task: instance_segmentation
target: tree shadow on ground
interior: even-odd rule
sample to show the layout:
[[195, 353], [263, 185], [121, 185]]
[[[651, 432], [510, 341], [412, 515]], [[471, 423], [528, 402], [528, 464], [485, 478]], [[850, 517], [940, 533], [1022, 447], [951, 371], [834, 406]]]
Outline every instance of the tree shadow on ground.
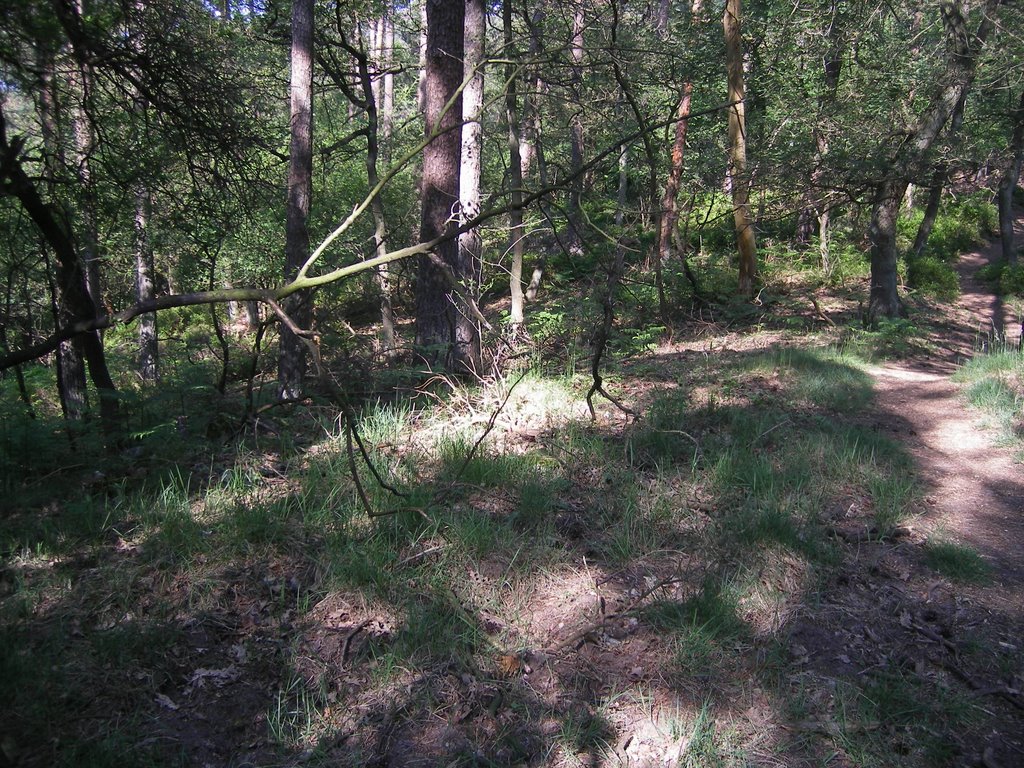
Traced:
[[700, 353], [659, 357], [617, 381], [645, 411], [641, 421], [626, 425], [608, 411], [595, 425], [571, 421], [541, 430], [522, 443], [494, 440], [459, 474], [462, 457], [443, 455], [434, 475], [459, 481], [400, 502], [392, 516], [366, 521], [354, 503], [342, 444], [329, 442], [309, 457], [303, 476], [269, 484], [257, 477], [239, 494], [198, 516], [194, 489], [161, 499], [160, 522], [140, 539], [98, 524], [63, 549], [55, 563], [7, 562], [13, 585], [4, 602], [3, 698], [13, 704], [2, 736], [25, 765], [104, 765], [117, 757], [141, 765], [511, 765], [763, 764], [932, 765], [965, 761], [985, 750], [1009, 766], [1022, 727], [1012, 688], [1020, 663], [1015, 619], [964, 601], [958, 586], [939, 577], [925, 564], [923, 540], [901, 525], [924, 491], [914, 462], [892, 437], [912, 428], [898, 413], [871, 416], [872, 381], [861, 368], [828, 351], [733, 352], [702, 368]]

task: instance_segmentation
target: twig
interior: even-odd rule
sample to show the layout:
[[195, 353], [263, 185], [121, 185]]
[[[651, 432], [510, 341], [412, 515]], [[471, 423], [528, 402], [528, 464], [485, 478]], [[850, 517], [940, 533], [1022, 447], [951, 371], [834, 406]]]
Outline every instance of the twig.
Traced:
[[359, 497], [366, 512], [369, 517], [375, 516], [372, 506], [364, 490], [358, 474], [353, 448], [353, 430], [350, 416], [346, 411], [343, 416], [345, 425], [346, 437], [346, 447], [349, 464], [350, 472]]
[[437, 545], [411, 555], [403, 559], [396, 564], [394, 568], [398, 569], [413, 564], [435, 553], [442, 551], [445, 547], [445, 545]]
[[817, 317], [831, 326], [836, 328], [836, 323], [822, 310], [816, 297], [811, 294], [810, 299], [814, 307], [815, 311]]
[[775, 430], [787, 424], [791, 423], [790, 419], [786, 418], [777, 424], [771, 427], [760, 434], [751, 442], [751, 446], [752, 445], [758, 442], [763, 438]]

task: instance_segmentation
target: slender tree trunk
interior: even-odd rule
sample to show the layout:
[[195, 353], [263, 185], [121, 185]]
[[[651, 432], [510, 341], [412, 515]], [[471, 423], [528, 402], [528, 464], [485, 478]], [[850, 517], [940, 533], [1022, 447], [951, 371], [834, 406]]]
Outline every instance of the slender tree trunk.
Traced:
[[[104, 305], [99, 255], [99, 243], [96, 212], [96, 194], [92, 171], [92, 159], [94, 140], [91, 122], [87, 113], [92, 97], [93, 76], [87, 64], [79, 61], [69, 70], [69, 89], [80, 97], [72, 113], [72, 131], [74, 143], [74, 162], [82, 198], [79, 214], [80, 223], [78, 240], [80, 257], [83, 261], [87, 289], [94, 305], [98, 309]], [[83, 14], [82, 0], [75, 0], [78, 16]]]
[[739, 259], [739, 291], [741, 295], [751, 296], [757, 272], [757, 258], [753, 224], [749, 204], [749, 179], [746, 168], [745, 90], [741, 33], [741, 0], [727, 0], [723, 21], [725, 38], [728, 81], [728, 101], [732, 104], [728, 113], [728, 126], [730, 153], [728, 176], [730, 183]]
[[[55, 357], [57, 372], [56, 376], [58, 395], [64, 417], [71, 422], [83, 419], [88, 405], [85, 365], [81, 339], [76, 337], [60, 344]], [[52, 57], [41, 54], [40, 67], [41, 77], [39, 97], [44, 154], [44, 167], [50, 182], [50, 196], [53, 198], [55, 183], [65, 164], [58, 119]], [[74, 319], [67, 307], [61, 300], [55, 284], [51, 282], [51, 302], [55, 324], [59, 327], [65, 326]], [[70, 213], [65, 209], [65, 219], [70, 220]]]
[[[382, 155], [383, 107], [378, 110], [378, 104], [386, 106], [388, 97], [386, 83], [379, 80], [375, 89], [366, 51], [350, 47], [349, 52], [355, 56], [363, 94], [362, 105], [367, 117], [367, 149], [365, 157], [368, 184], [371, 189], [379, 183], [378, 162]], [[374, 279], [380, 296], [381, 328], [380, 341], [385, 357], [392, 357], [396, 346], [395, 319], [392, 303], [392, 291], [389, 265], [383, 264], [374, 269]], [[383, 256], [387, 251], [388, 230], [382, 198], [378, 195], [372, 199], [370, 206], [374, 227], [374, 256]], [[388, 22], [386, 17], [380, 20], [380, 38], [385, 48], [371, 45], [371, 51], [375, 48], [379, 67], [386, 66], [382, 63], [390, 57], [390, 51], [384, 52], [389, 44]], [[393, 26], [389, 41], [393, 44]], [[387, 124], [390, 131], [390, 116]]]
[[391, 146], [394, 130], [394, 50], [395, 36], [393, 4], [389, 1], [386, 5], [383, 20], [383, 35], [380, 60], [380, 66], [383, 70], [379, 117], [379, 139], [380, 149], [379, 156], [384, 165], [389, 167], [391, 160]]
[[[542, 142], [542, 127], [540, 102], [548, 87], [543, 76], [543, 66], [538, 62], [543, 46], [542, 36], [545, 10], [545, 2], [539, 2], [530, 21], [529, 58], [531, 62], [530, 88], [524, 101], [523, 114], [523, 129], [521, 133], [521, 165], [520, 182], [529, 177], [535, 158], [540, 188], [548, 187], [547, 165]], [[525, 301], [534, 301], [538, 294], [545, 270], [548, 251], [545, 247], [535, 264], [525, 294]], [[549, 222], [553, 221], [547, 200], [543, 199], [538, 202], [543, 216]]]
[[512, 0], [503, 0], [502, 6], [505, 55], [508, 62], [505, 67], [505, 78], [507, 82], [505, 98], [505, 113], [508, 132], [509, 162], [509, 200], [511, 208], [509, 215], [510, 243], [509, 248], [512, 254], [510, 275], [511, 317], [510, 337], [514, 340], [519, 337], [524, 321], [524, 297], [522, 283], [524, 248], [524, 232], [522, 204], [523, 162], [520, 151], [521, 145], [515, 62]]
[[[641, 138], [647, 163], [647, 195], [653, 220], [652, 227], [655, 232], [659, 232], [661, 228], [661, 210], [659, 206], [657, 156], [653, 143], [650, 123], [636, 97], [628, 76], [619, 63], [618, 52], [619, 6], [617, 0], [612, 3], [613, 22], [611, 27], [612, 63], [613, 71], [620, 90], [617, 111], [624, 101], [628, 104], [638, 127], [641, 131]], [[667, 323], [668, 317], [667, 303], [664, 286], [661, 253], [655, 244], [653, 259], [656, 287], [659, 303], [659, 315], [662, 321]], [[620, 177], [621, 190], [619, 194], [625, 195], [627, 178]], [[620, 174], [625, 173], [625, 168], [620, 165]], [[625, 198], [623, 198], [623, 213], [624, 215]]]
[[[462, 98], [458, 92], [463, 76], [463, 65], [465, 0], [427, 0], [427, 33], [424, 90], [426, 136], [433, 137], [424, 149], [421, 187], [422, 205], [420, 242], [428, 242], [444, 235], [453, 221], [453, 213], [460, 198], [459, 192]], [[459, 258], [457, 239], [452, 238], [419, 259], [416, 287], [416, 345], [422, 358], [430, 368], [441, 365], [454, 372], [474, 371], [471, 345], [463, 347], [464, 340], [456, 338], [456, 314], [467, 310], [457, 293], [458, 283], [463, 276], [458, 274]]]
[[671, 151], [670, 171], [662, 198], [662, 212], [659, 231], [658, 250], [660, 257], [663, 262], [671, 257], [673, 235], [679, 219], [678, 198], [684, 166], [685, 149], [692, 94], [692, 82], [686, 82], [683, 87], [677, 109], [674, 130], [674, 139]]
[[[309, 256], [309, 236], [307, 224], [312, 194], [312, 126], [313, 0], [293, 0], [292, 15], [290, 138], [286, 232], [286, 252], [285, 279], [292, 279]], [[302, 398], [307, 362], [307, 352], [304, 341], [282, 324], [280, 335], [279, 370], [279, 398], [283, 400]], [[307, 290], [294, 294], [286, 304], [286, 310], [297, 326], [304, 330], [309, 329], [312, 321], [312, 297]]]
[[668, 39], [670, 18], [671, 0], [659, 0], [657, 18], [655, 24], [655, 31], [662, 40]]
[[814, 164], [809, 175], [810, 181], [806, 207], [802, 210], [798, 230], [798, 242], [807, 245], [810, 241], [816, 219], [821, 269], [829, 270], [831, 261], [829, 251], [829, 232], [830, 216], [827, 197], [821, 190], [826, 184], [824, 163], [829, 151], [828, 137], [822, 125], [829, 109], [834, 106], [840, 80], [845, 44], [845, 30], [840, 18], [839, 0], [832, 0], [832, 8], [824, 34], [829, 42], [828, 50], [824, 59], [822, 72], [824, 89], [817, 106], [817, 118], [814, 123], [813, 136], [815, 147]]
[[998, 203], [1001, 246], [1003, 259], [1010, 264], [1016, 264], [1018, 259], [1014, 241], [1014, 220], [1013, 199], [1018, 183], [1024, 158], [1024, 91], [1022, 91], [1019, 104], [1014, 112], [1014, 128], [1009, 148], [1011, 155], [1009, 163], [1001, 177], [997, 195]]
[[545, 1], [541, 0], [537, 5], [529, 22], [529, 33], [530, 39], [528, 53], [530, 63], [528, 79], [530, 86], [525, 95], [523, 109], [523, 119], [521, 131], [521, 174], [524, 179], [528, 178], [531, 171], [541, 130], [541, 117], [539, 102], [546, 88], [543, 76], [543, 67], [537, 60], [542, 49], [542, 32], [545, 10]]
[[[153, 256], [148, 237], [148, 225], [151, 203], [148, 191], [144, 185], [138, 185], [135, 194], [135, 207], [134, 226], [136, 270], [136, 299], [141, 302], [154, 297], [153, 266]], [[139, 354], [137, 368], [140, 377], [145, 381], [156, 381], [158, 377], [158, 352], [157, 313], [145, 313], [138, 318], [138, 326]]]
[[573, 113], [570, 120], [570, 172], [572, 176], [569, 186], [570, 196], [568, 210], [568, 246], [571, 254], [579, 256], [582, 252], [582, 218], [581, 209], [583, 186], [583, 180], [581, 172], [583, 164], [583, 96], [582, 92], [583, 74], [585, 15], [583, 0], [576, 0], [573, 6], [573, 16], [570, 53], [571, 63], [571, 91], [570, 96]]
[[[481, 182], [483, 142], [482, 115], [484, 92], [484, 53], [486, 26], [486, 8], [484, 0], [465, 0], [464, 37], [464, 78], [470, 78], [463, 92], [459, 196], [460, 224], [464, 224], [479, 215], [481, 208]], [[475, 303], [479, 296], [482, 249], [480, 228], [475, 227], [459, 235], [458, 243], [459, 260], [457, 270], [465, 297]], [[479, 323], [467, 307], [456, 314], [456, 347], [462, 357], [460, 364], [472, 371], [480, 370]]]
[[907, 191], [910, 169], [918, 164], [932, 146], [946, 123], [973, 81], [978, 56], [994, 24], [999, 0], [987, 0], [984, 17], [972, 41], [959, 7], [951, 3], [942, 4], [941, 10], [949, 47], [947, 65], [939, 90], [890, 161], [890, 176], [876, 186], [871, 220], [868, 233], [871, 244], [871, 281], [867, 319], [872, 324], [882, 317], [905, 316], [906, 310], [898, 294], [896, 276], [897, 253], [896, 248], [896, 226], [901, 203]]
[[[419, 114], [426, 115], [427, 57], [428, 37], [427, 6], [428, 0], [420, 0], [420, 23], [417, 95], [417, 110]], [[413, 185], [415, 193], [415, 206], [422, 214], [423, 202], [423, 164], [422, 160], [415, 165], [413, 171]], [[414, 217], [410, 216], [410, 240], [415, 241], [418, 237], [422, 228], [422, 221], [416, 221]]]

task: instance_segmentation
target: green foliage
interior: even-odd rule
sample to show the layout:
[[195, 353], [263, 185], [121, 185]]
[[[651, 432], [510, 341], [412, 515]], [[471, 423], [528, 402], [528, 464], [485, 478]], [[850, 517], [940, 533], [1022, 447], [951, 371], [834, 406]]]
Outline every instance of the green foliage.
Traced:
[[1010, 265], [1006, 265], [1002, 270], [999, 277], [999, 288], [1001, 294], [1009, 296], [1019, 296], [1024, 297], [1024, 263], [1019, 262], [1016, 264]]
[[[963, 253], [983, 244], [986, 238], [998, 230], [998, 212], [986, 191], [959, 198], [946, 198], [941, 206], [922, 256], [930, 257], [947, 264], [955, 263]], [[919, 209], [914, 209], [898, 221], [899, 243], [902, 250], [906, 251], [912, 245], [924, 213]]]
[[1024, 263], [1010, 264], [1001, 260], [986, 264], [975, 273], [977, 278], [987, 283], [1003, 296], [1024, 296]]
[[954, 268], [947, 263], [934, 256], [923, 255], [908, 260], [908, 278], [911, 285], [915, 288], [939, 299], [947, 301], [955, 300], [960, 293], [959, 278]]
[[841, 348], [848, 353], [869, 360], [894, 358], [899, 359], [928, 352], [931, 347], [924, 330], [911, 319], [905, 318], [884, 318], [879, 320], [875, 328], [849, 328], [844, 330], [841, 337]]

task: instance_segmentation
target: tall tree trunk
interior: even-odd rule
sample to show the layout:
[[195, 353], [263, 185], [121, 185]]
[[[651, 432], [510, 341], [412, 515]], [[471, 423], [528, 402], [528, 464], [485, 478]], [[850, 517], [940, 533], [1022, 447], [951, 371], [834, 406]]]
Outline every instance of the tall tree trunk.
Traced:
[[583, 74], [585, 14], [583, 0], [575, 0], [573, 7], [573, 14], [570, 55], [571, 63], [570, 86], [570, 107], [573, 111], [570, 121], [570, 172], [572, 176], [569, 186], [570, 196], [568, 210], [568, 245], [570, 253], [577, 255], [582, 254], [582, 214], [581, 210], [583, 186], [582, 168], [583, 164], [583, 96], [582, 92]]
[[674, 130], [674, 139], [671, 151], [670, 169], [661, 202], [662, 211], [659, 230], [658, 245], [659, 258], [664, 262], [671, 257], [673, 236], [679, 220], [678, 198], [684, 166], [685, 149], [692, 94], [692, 82], [686, 82], [683, 87], [677, 109]]
[[[465, 0], [464, 37], [464, 78], [470, 78], [463, 92], [459, 198], [460, 224], [464, 224], [479, 215], [481, 208], [480, 194], [483, 143], [482, 116], [484, 89], [484, 53], [486, 26], [486, 9], [484, 0]], [[465, 298], [475, 303], [479, 296], [482, 249], [482, 241], [479, 228], [475, 227], [462, 233], [458, 240], [459, 261], [457, 271]], [[456, 348], [464, 358], [460, 362], [464, 367], [475, 371], [480, 369], [479, 324], [467, 305], [456, 314]]]
[[536, 143], [539, 139], [541, 127], [541, 115], [539, 107], [540, 100], [547, 87], [543, 75], [544, 66], [538, 61], [543, 44], [542, 35], [546, 1], [539, 0], [528, 23], [529, 39], [528, 57], [530, 64], [527, 73], [528, 88], [524, 96], [523, 115], [521, 129], [521, 172], [524, 179], [529, 177], [536, 152]]
[[[628, 104], [641, 134], [641, 138], [647, 163], [647, 195], [653, 218], [652, 228], [659, 233], [662, 212], [659, 206], [657, 153], [654, 147], [650, 122], [642, 109], [631, 84], [628, 75], [620, 65], [618, 49], [619, 7], [617, 0], [613, 0], [612, 5], [613, 20], [611, 28], [612, 64], [614, 75], [620, 89], [616, 110], [617, 112], [624, 101]], [[655, 245], [653, 257], [656, 287], [659, 303], [659, 316], [663, 323], [668, 321], [667, 303], [664, 286], [661, 252]], [[625, 198], [628, 177], [621, 175], [625, 173], [624, 159], [628, 154], [620, 154], [620, 195], [623, 196], [621, 208], [624, 217]]]
[[1014, 241], [1014, 222], [1013, 199], [1018, 183], [1024, 158], [1024, 91], [1022, 91], [1019, 103], [1014, 112], [1014, 126], [1009, 148], [1011, 154], [1009, 162], [1002, 174], [997, 192], [1001, 246], [1003, 259], [1010, 264], [1017, 264], [1017, 254]]
[[513, 25], [512, 0], [503, 0], [502, 7], [504, 42], [504, 54], [507, 60], [505, 68], [506, 89], [505, 98], [505, 112], [508, 135], [509, 159], [509, 200], [511, 209], [509, 213], [510, 249], [512, 255], [510, 275], [511, 317], [510, 337], [514, 340], [519, 337], [524, 321], [524, 298], [522, 280], [524, 249], [524, 232], [522, 204], [523, 160], [521, 153], [520, 123], [516, 81], [517, 72]]
[[[87, 289], [94, 305], [98, 309], [104, 305], [99, 255], [99, 243], [96, 210], [96, 194], [91, 165], [94, 146], [92, 126], [88, 111], [92, 97], [93, 76], [89, 66], [81, 60], [69, 69], [69, 88], [79, 98], [72, 113], [72, 130], [74, 145], [74, 162], [82, 198], [79, 214], [80, 224], [78, 238], [80, 257], [83, 261]], [[78, 16], [83, 15], [83, 4], [81, 0], [75, 0]]]
[[[417, 94], [416, 102], [418, 114], [426, 115], [427, 59], [428, 37], [427, 6], [428, 0], [420, 0], [420, 22]], [[414, 165], [413, 172], [413, 185], [415, 196], [415, 206], [422, 214], [423, 200], [423, 165], [422, 157], [420, 162]], [[422, 221], [416, 221], [414, 217], [410, 216], [410, 240], [415, 241], [419, 235], [422, 227]]]
[[379, 142], [380, 148], [379, 157], [386, 167], [390, 165], [392, 149], [391, 144], [394, 131], [394, 51], [395, 35], [393, 2], [386, 3], [382, 21], [383, 31], [379, 65], [383, 71], [379, 113]]
[[[541, 0], [535, 9], [529, 23], [529, 58], [531, 65], [529, 81], [530, 87], [524, 100], [523, 111], [523, 128], [520, 134], [521, 165], [520, 182], [529, 176], [535, 157], [538, 173], [539, 186], [543, 189], [548, 186], [547, 165], [543, 150], [540, 102], [548, 87], [544, 79], [544, 68], [539, 60], [543, 45], [543, 25], [546, 4]], [[535, 264], [525, 294], [525, 301], [534, 301], [539, 291], [545, 270], [548, 251], [545, 247]], [[553, 221], [547, 200], [541, 198], [539, 205], [542, 214], [548, 222]]]
[[[64, 417], [70, 421], [77, 421], [83, 418], [88, 406], [85, 365], [81, 338], [75, 337], [60, 344], [55, 357], [57, 372], [56, 376], [58, 395]], [[44, 167], [50, 183], [50, 197], [54, 194], [55, 183], [65, 166], [65, 160], [57, 115], [56, 91], [53, 76], [53, 60], [50, 54], [40, 54], [40, 68], [41, 77], [39, 98], [44, 154]], [[55, 323], [59, 326], [66, 326], [74, 319], [65, 303], [61, 301], [55, 283], [51, 283], [51, 302]], [[64, 218], [70, 222], [70, 212], [65, 210]]]
[[[465, 0], [427, 0], [427, 32], [424, 88], [426, 136], [431, 139], [424, 149], [421, 188], [421, 219], [420, 242], [428, 242], [444, 235], [452, 222], [452, 212], [460, 198], [459, 189], [462, 101], [459, 91], [463, 75], [463, 65]], [[433, 252], [419, 257], [416, 287], [416, 346], [427, 365], [433, 367], [441, 365], [454, 372], [473, 370], [472, 349], [459, 347], [456, 337], [456, 315], [461, 311], [468, 311], [457, 294], [459, 257], [457, 240], [452, 238], [435, 247]]]
[[[366, 139], [367, 149], [365, 157], [368, 185], [372, 190], [379, 182], [378, 161], [382, 156], [384, 149], [382, 142], [385, 124], [390, 132], [390, 115], [385, 122], [384, 113], [388, 110], [393, 110], [393, 103], [388, 105], [387, 81], [378, 80], [375, 88], [368, 57], [365, 50], [349, 46], [345, 46], [356, 59], [363, 96], [361, 102], [367, 117]], [[392, 302], [392, 291], [389, 265], [383, 264], [374, 269], [374, 278], [380, 296], [381, 328], [380, 341], [385, 357], [392, 357], [396, 348], [395, 320]], [[374, 251], [377, 258], [387, 253], [388, 230], [382, 197], [378, 195], [371, 200], [370, 206], [374, 227]], [[371, 52], [376, 48], [377, 67], [387, 66], [382, 62], [390, 59], [389, 45], [393, 44], [393, 26], [389, 37], [387, 16], [380, 20], [380, 38], [383, 47], [371, 43]]]
[[655, 30], [661, 40], [665, 40], [668, 38], [670, 18], [671, 0], [659, 0], [658, 5], [658, 12], [655, 24]]
[[[153, 264], [153, 256], [148, 237], [148, 223], [151, 204], [149, 192], [141, 183], [135, 190], [134, 242], [136, 266], [136, 300], [141, 302], [154, 297]], [[137, 367], [140, 377], [145, 381], [156, 381], [158, 377], [158, 352], [157, 313], [145, 313], [138, 318], [138, 328], [139, 353]]]
[[883, 317], [905, 316], [906, 310], [898, 294], [896, 276], [897, 253], [896, 248], [896, 225], [902, 200], [908, 189], [910, 169], [919, 163], [934, 143], [959, 102], [964, 96], [973, 80], [978, 56], [995, 22], [995, 14], [1000, 0], [987, 0], [982, 21], [972, 40], [958, 6], [952, 3], [943, 3], [941, 11], [949, 45], [947, 64], [939, 89], [915, 125], [908, 129], [906, 139], [889, 162], [890, 176], [876, 186], [871, 220], [868, 233], [871, 244], [871, 279], [867, 320], [872, 323]]
[[[287, 204], [285, 278], [293, 278], [309, 256], [309, 236], [307, 224], [312, 194], [312, 124], [313, 0], [293, 0], [291, 29], [292, 39], [291, 51], [290, 140]], [[279, 368], [279, 398], [283, 400], [302, 398], [307, 362], [307, 353], [304, 341], [282, 324], [280, 335]], [[286, 310], [299, 329], [308, 330], [312, 320], [312, 297], [308, 291], [300, 291], [287, 301]]]
[[827, 195], [821, 191], [825, 184], [825, 160], [829, 152], [829, 141], [823, 125], [828, 110], [834, 106], [840, 80], [845, 44], [845, 29], [840, 16], [839, 0], [832, 0], [831, 12], [824, 33], [829, 43], [823, 62], [822, 77], [824, 88], [817, 105], [817, 116], [812, 131], [815, 148], [813, 167], [809, 175], [810, 183], [806, 197], [807, 201], [798, 221], [798, 243], [805, 246], [809, 243], [816, 222], [821, 267], [826, 270], [830, 269], [829, 236], [830, 215]]
[[749, 179], [746, 168], [745, 86], [743, 68], [743, 54], [741, 34], [741, 0], [727, 0], [723, 21], [725, 39], [729, 103], [728, 124], [730, 155], [728, 174], [731, 191], [739, 261], [739, 291], [741, 295], [752, 296], [757, 269], [757, 258], [753, 224], [749, 206]]
[[[136, 299], [141, 302], [154, 297], [154, 260], [148, 231], [152, 200], [146, 179], [140, 179], [135, 188], [134, 195], [135, 206], [133, 228], [136, 269]], [[159, 378], [158, 313], [145, 313], [139, 317], [137, 326], [139, 347], [137, 369], [142, 381], [155, 381]], [[140, 59], [146, 55], [147, 37], [140, 29], [133, 35], [135, 50]], [[135, 110], [143, 125], [148, 125], [147, 113], [149, 105], [145, 99], [136, 93]], [[147, 0], [135, 0], [135, 10], [141, 20]], [[230, 21], [230, 2], [224, 0], [222, 19]], [[144, 136], [142, 141], [148, 141], [150, 137]]]

